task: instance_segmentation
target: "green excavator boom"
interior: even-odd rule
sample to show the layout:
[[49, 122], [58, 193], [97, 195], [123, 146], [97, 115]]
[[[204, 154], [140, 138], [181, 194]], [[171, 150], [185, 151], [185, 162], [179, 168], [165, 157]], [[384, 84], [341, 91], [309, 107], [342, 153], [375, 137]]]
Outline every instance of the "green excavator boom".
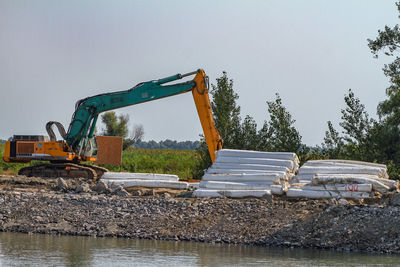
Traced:
[[181, 75], [179, 74], [157, 80], [140, 83], [134, 87], [128, 90], [110, 93], [101, 94], [83, 99], [77, 102], [73, 116], [67, 132], [64, 138], [69, 146], [77, 153], [81, 154], [87, 149], [88, 145], [93, 138], [95, 128], [98, 116], [100, 113], [111, 110], [150, 101], [187, 92], [193, 89], [196, 85], [194, 81], [190, 81], [169, 85], [164, 84], [175, 81], [196, 73], [201, 70]]

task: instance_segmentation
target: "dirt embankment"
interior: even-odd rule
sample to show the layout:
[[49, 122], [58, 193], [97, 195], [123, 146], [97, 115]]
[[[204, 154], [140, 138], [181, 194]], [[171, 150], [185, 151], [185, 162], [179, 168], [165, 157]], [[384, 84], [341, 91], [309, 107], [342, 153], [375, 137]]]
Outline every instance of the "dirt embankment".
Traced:
[[173, 197], [175, 192], [164, 192], [125, 197], [94, 193], [56, 192], [56, 181], [33, 178], [2, 176], [0, 180], [0, 231], [8, 231], [33, 233], [120, 237], [231, 243], [249, 244], [271, 246], [308, 247], [354, 251], [364, 251], [400, 253], [400, 197], [395, 194], [368, 203], [327, 200], [289, 200], [281, 198], [255, 199], [201, 199]]

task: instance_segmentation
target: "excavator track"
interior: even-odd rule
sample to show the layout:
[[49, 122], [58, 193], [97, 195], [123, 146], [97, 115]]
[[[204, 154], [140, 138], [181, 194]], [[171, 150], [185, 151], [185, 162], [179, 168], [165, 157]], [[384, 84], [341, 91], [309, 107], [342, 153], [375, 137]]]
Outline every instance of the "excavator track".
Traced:
[[109, 170], [103, 167], [98, 166], [94, 165], [84, 164], [80, 164], [80, 166], [88, 167], [89, 168], [93, 169], [96, 173], [98, 178], [96, 179], [100, 179], [101, 177], [104, 173], [109, 171]]
[[107, 169], [100, 167], [91, 165], [68, 163], [50, 163], [46, 164], [40, 164], [22, 168], [18, 173], [20, 175], [24, 175], [28, 177], [34, 177], [53, 178], [57, 177], [72, 178], [84, 178], [94, 180], [98, 180], [105, 171], [109, 171]]

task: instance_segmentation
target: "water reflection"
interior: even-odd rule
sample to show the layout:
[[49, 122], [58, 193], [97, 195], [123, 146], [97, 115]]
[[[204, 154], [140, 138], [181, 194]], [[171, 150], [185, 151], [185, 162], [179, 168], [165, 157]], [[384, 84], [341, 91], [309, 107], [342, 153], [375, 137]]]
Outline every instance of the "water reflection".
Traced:
[[305, 249], [275, 249], [260, 247], [233, 245], [209, 244], [190, 242], [176, 242], [107, 238], [99, 238], [41, 235], [31, 235], [11, 233], [0, 233], [0, 266], [42, 265], [51, 266], [178, 266], [317, 266], [331, 266], [400, 265], [400, 256], [392, 255], [378, 255], [355, 253], [343, 253], [331, 251], [324, 251]]

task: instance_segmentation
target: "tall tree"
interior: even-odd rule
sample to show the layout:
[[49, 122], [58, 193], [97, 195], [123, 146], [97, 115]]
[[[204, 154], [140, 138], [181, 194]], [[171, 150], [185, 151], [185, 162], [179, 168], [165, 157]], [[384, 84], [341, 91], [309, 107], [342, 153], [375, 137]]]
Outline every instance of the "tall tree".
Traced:
[[268, 109], [270, 120], [265, 122], [262, 128], [259, 133], [260, 139], [260, 144], [259, 149], [267, 151], [279, 151], [296, 152], [300, 152], [302, 146], [301, 139], [302, 137], [294, 126], [295, 121], [290, 114], [283, 105], [282, 100], [277, 93], [275, 101], [267, 101]]
[[101, 133], [106, 136], [117, 136], [125, 138], [128, 134], [128, 126], [129, 116], [127, 115], [121, 115], [117, 116], [115, 112], [111, 111], [109, 111], [101, 115], [101, 119], [106, 128], [102, 130], [104, 131]]
[[259, 139], [257, 131], [257, 125], [255, 121], [251, 116], [247, 115], [243, 121], [241, 125], [240, 134], [238, 139], [240, 140], [240, 149], [251, 150], [256, 150], [258, 147]]
[[228, 78], [227, 73], [223, 70], [223, 75], [219, 78], [216, 79], [217, 83], [216, 85], [212, 84], [212, 88], [210, 92], [212, 97], [211, 105], [216, 126], [221, 136], [224, 141], [224, 148], [235, 148], [239, 145], [240, 119], [240, 108], [236, 102], [239, 97], [234, 91], [233, 86], [233, 80]]
[[123, 145], [125, 148], [123, 149], [125, 149], [134, 145], [138, 142], [141, 141], [144, 136], [144, 130], [143, 125], [139, 124], [135, 124], [132, 131], [130, 136], [124, 139]]
[[344, 98], [346, 104], [346, 108], [341, 110], [342, 116], [342, 121], [339, 125], [343, 127], [345, 135], [345, 140], [349, 142], [356, 143], [358, 146], [364, 142], [370, 128], [371, 124], [368, 113], [366, 112], [365, 107], [360, 101], [354, 94], [350, 88], [347, 95]]
[[373, 120], [369, 118], [369, 116], [365, 109], [365, 107], [355, 95], [353, 91], [349, 89], [348, 94], [345, 95], [344, 100], [346, 105], [345, 108], [341, 110], [342, 116], [339, 125], [343, 128], [342, 135], [341, 135], [333, 128], [332, 123], [328, 120], [328, 131], [326, 131], [323, 145], [324, 152], [331, 158], [341, 158], [363, 160], [368, 160], [370, 153], [372, 138], [371, 140], [370, 132], [373, 125]]
[[340, 135], [338, 131], [335, 130], [330, 120], [326, 123], [328, 124], [328, 129], [325, 133], [324, 142], [322, 145], [323, 153], [327, 155], [330, 158], [340, 158], [340, 154], [342, 151], [344, 143], [343, 144], [343, 139]]
[[[378, 107], [378, 115], [388, 121], [388, 123], [398, 125], [400, 124], [400, 59], [399, 55], [400, 41], [400, 27], [397, 23], [394, 27], [385, 26], [384, 30], [379, 30], [377, 39], [368, 39], [368, 46], [376, 58], [378, 58], [379, 53], [382, 52], [387, 56], [394, 58], [392, 62], [388, 64], [385, 64], [383, 70], [385, 75], [389, 78], [390, 85], [386, 90], [388, 98], [380, 103]], [[400, 14], [400, 2], [395, 2], [398, 11]]]
[[[388, 165], [388, 170], [390, 177], [400, 179], [400, 131], [399, 127], [400, 123], [400, 58], [399, 54], [400, 44], [400, 27], [398, 23], [393, 27], [385, 26], [383, 30], [378, 30], [378, 36], [373, 40], [368, 38], [368, 45], [374, 57], [378, 58], [381, 53], [394, 60], [390, 63], [384, 65], [383, 70], [384, 74], [389, 78], [390, 85], [386, 90], [387, 99], [379, 103], [378, 108], [379, 121], [374, 123], [369, 135], [371, 140], [371, 153], [375, 159]], [[397, 11], [400, 13], [400, 2], [396, 2]]]
[[101, 115], [101, 119], [106, 128], [103, 130], [102, 134], [106, 136], [118, 136], [123, 138], [123, 150], [131, 146], [143, 138], [144, 134], [144, 130], [142, 125], [135, 125], [131, 136], [129, 136], [128, 124], [129, 120], [129, 115], [126, 114], [117, 116], [114, 111], [109, 111]]

